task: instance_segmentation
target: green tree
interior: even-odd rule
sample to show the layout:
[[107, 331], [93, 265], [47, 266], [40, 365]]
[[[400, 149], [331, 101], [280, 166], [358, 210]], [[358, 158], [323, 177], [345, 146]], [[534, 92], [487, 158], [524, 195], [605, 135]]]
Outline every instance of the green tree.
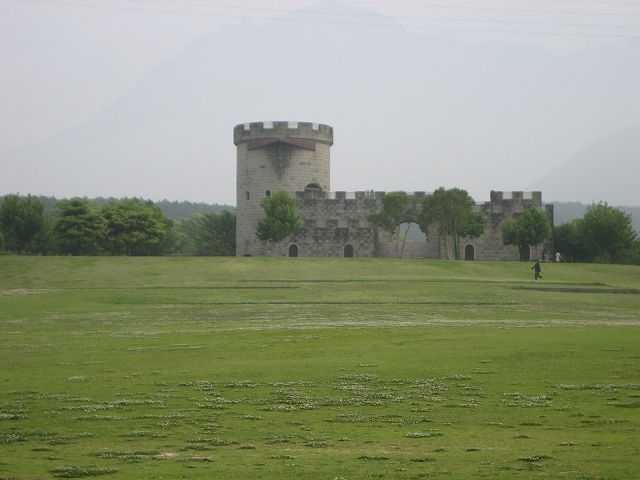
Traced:
[[554, 228], [554, 246], [567, 260], [572, 261], [628, 263], [638, 263], [640, 256], [640, 242], [634, 229], [629, 215], [618, 209], [608, 206], [605, 202], [591, 206], [584, 217]]
[[543, 210], [535, 208], [528, 208], [515, 218], [508, 221], [503, 225], [503, 235], [504, 243], [508, 245], [515, 245], [519, 247], [521, 259], [528, 259], [528, 252], [532, 246], [538, 245], [548, 239], [551, 233], [551, 226], [547, 215]]
[[640, 240], [636, 240], [633, 245], [631, 255], [629, 259], [629, 263], [636, 265], [640, 265]]
[[429, 234], [429, 228], [435, 226], [445, 243], [445, 249], [448, 256], [450, 251], [449, 240], [452, 240], [454, 258], [460, 259], [460, 237], [477, 237], [483, 234], [484, 228], [484, 219], [480, 213], [474, 209], [475, 203], [466, 190], [455, 188], [446, 190], [442, 186], [432, 194], [426, 197], [423, 203], [422, 208], [417, 217], [417, 221], [425, 235]]
[[[415, 221], [415, 213], [411, 206], [411, 200], [405, 192], [389, 192], [383, 198], [382, 210], [374, 214], [370, 215], [369, 220], [370, 222], [388, 232], [393, 236], [397, 238], [399, 242], [399, 256], [403, 255], [407, 234], [411, 223]], [[406, 230], [402, 235], [400, 231], [403, 224], [406, 224]]]
[[189, 218], [175, 221], [171, 221], [171, 227], [168, 231], [162, 244], [161, 250], [164, 255], [194, 255], [193, 243], [186, 233], [185, 224], [189, 222]]
[[183, 223], [181, 230], [185, 232], [192, 245], [192, 253], [204, 256], [231, 256], [235, 255], [235, 245], [236, 219], [234, 215], [228, 211], [224, 211], [218, 214], [213, 213], [197, 214], [192, 217]]
[[262, 204], [265, 214], [265, 219], [259, 222], [256, 233], [259, 240], [276, 242], [283, 240], [300, 229], [301, 225], [301, 221], [298, 215], [295, 199], [291, 198], [286, 192], [275, 192], [269, 197], [265, 198]]
[[568, 223], [558, 226], [553, 229], [553, 241], [555, 250], [561, 253], [562, 258], [566, 261], [575, 262], [588, 260], [588, 256], [581, 233], [583, 220], [579, 219]]
[[0, 207], [0, 230], [3, 234], [7, 250], [19, 253], [38, 253], [47, 247], [43, 244], [46, 240], [44, 209], [42, 203], [36, 198], [30, 195], [26, 196], [9, 195], [4, 198]]
[[103, 206], [102, 215], [105, 221], [105, 249], [110, 253], [116, 255], [129, 255], [138, 256], [159, 255], [165, 252], [167, 240], [172, 224], [153, 202], [133, 198], [115, 201]]
[[591, 206], [582, 220], [580, 231], [589, 259], [601, 262], [624, 262], [627, 258], [631, 257], [637, 237], [631, 222], [630, 216], [619, 209], [611, 207], [605, 203], [599, 203]]
[[36, 235], [33, 244], [33, 252], [45, 255], [54, 251], [55, 251], [55, 246], [53, 240], [53, 233], [54, 215], [48, 212], [47, 213], [46, 206], [43, 213], [43, 222], [42, 227]]
[[60, 252], [65, 254], [78, 255], [95, 255], [99, 250], [105, 234], [105, 220], [85, 199], [75, 198], [76, 199], [58, 201], [57, 207], [60, 212], [53, 226], [53, 236]]

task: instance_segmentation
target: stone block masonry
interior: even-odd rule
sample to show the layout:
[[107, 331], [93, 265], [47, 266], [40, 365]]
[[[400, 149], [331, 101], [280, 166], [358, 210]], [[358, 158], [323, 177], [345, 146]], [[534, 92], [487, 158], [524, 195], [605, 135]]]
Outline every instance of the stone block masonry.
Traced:
[[[352, 256], [361, 257], [396, 257], [451, 258], [453, 246], [439, 237], [436, 228], [428, 232], [424, 240], [409, 240], [405, 242], [372, 224], [369, 219], [372, 215], [381, 211], [385, 192], [364, 191], [356, 192], [331, 192], [330, 177], [330, 149], [333, 144], [333, 128], [316, 122], [279, 122], [256, 122], [237, 125], [234, 129], [234, 142], [237, 147], [237, 255], [336, 257]], [[489, 201], [477, 206], [487, 220], [484, 234], [478, 238], [460, 238], [459, 251], [470, 260], [516, 260], [521, 257], [517, 247], [503, 245], [502, 228], [505, 222], [529, 208], [543, 208], [541, 192], [515, 192], [492, 191]], [[303, 223], [301, 230], [282, 242], [262, 242], [256, 238], [257, 225], [264, 216], [262, 201], [276, 191], [285, 191], [294, 197]], [[542, 256], [544, 249], [551, 251], [551, 245], [537, 245], [531, 252], [531, 258]], [[417, 207], [426, 196], [426, 192], [415, 192], [409, 195]], [[552, 219], [553, 211], [547, 206], [548, 213]]]

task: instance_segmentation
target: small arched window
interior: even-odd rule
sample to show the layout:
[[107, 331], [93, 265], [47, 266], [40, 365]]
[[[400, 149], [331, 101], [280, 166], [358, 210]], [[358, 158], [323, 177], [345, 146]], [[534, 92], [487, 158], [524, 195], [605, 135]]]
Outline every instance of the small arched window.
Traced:
[[246, 191], [246, 200], [250, 200], [250, 192], [248, 191]]
[[267, 197], [271, 197], [271, 192], [270, 190], [266, 190], [265, 192], [265, 196]]

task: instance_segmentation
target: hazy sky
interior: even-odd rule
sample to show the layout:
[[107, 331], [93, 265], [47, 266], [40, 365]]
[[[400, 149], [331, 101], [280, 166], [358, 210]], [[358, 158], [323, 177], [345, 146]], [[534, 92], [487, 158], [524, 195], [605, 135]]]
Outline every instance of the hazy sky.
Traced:
[[[335, 189], [361, 188], [423, 190], [457, 182], [483, 198], [491, 188], [525, 188], [596, 140], [640, 123], [637, 88], [640, 23], [640, 2], [629, 0], [415, 0], [321, 1], [89, 0], [0, 0], [0, 193], [14, 191], [58, 195], [136, 195], [234, 203], [234, 151], [231, 132], [234, 123], [267, 119], [322, 121], [337, 127], [332, 174]], [[191, 132], [165, 136], [157, 117], [168, 113], [173, 115], [171, 131]], [[185, 88], [184, 78], [173, 77], [175, 67], [199, 80]], [[117, 133], [118, 126], [142, 125], [139, 135]], [[279, 84], [306, 82], [306, 89], [279, 89]], [[540, 108], [541, 99], [551, 99], [558, 112]], [[249, 81], [266, 86], [262, 92], [248, 92]], [[255, 58], [262, 70], [250, 69], [246, 53]], [[103, 171], [104, 164], [112, 161], [117, 175]], [[311, 76], [314, 55], [324, 61]], [[598, 72], [599, 61], [605, 60], [609, 72]], [[530, 92], [515, 88], [531, 80]], [[113, 157], [134, 151], [126, 162]], [[347, 91], [356, 84], [364, 85], [362, 91]], [[221, 96], [199, 101], [214, 91]], [[209, 133], [202, 127], [211, 118]]]

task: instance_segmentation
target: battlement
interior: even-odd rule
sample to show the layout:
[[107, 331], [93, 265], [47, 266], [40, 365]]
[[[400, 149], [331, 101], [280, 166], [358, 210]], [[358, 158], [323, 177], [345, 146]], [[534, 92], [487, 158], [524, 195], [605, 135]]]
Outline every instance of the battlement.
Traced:
[[490, 202], [493, 204], [509, 203], [518, 204], [530, 203], [534, 206], [542, 207], [542, 193], [539, 191], [524, 192], [526, 191], [491, 191], [490, 198]]
[[333, 145], [333, 127], [326, 125], [317, 123], [303, 122], [279, 121], [265, 121], [240, 124], [234, 127], [234, 144], [237, 145], [255, 140], [272, 139], [304, 139], [326, 144]]
[[[386, 194], [391, 192], [369, 190], [365, 191], [326, 191], [314, 188], [311, 188], [304, 191], [298, 191], [294, 194], [298, 200], [335, 200], [339, 201], [352, 200], [382, 200]], [[538, 191], [527, 192], [523, 191], [491, 191], [491, 200], [486, 205], [492, 204], [497, 205], [525, 205], [542, 207], [542, 194]], [[412, 201], [419, 201], [432, 194], [424, 191], [415, 191], [413, 192], [404, 192]], [[486, 203], [482, 202], [476, 202], [476, 208], [480, 208]]]
[[385, 192], [363, 191], [352, 192], [340, 191], [336, 191], [330, 192], [317, 189], [308, 189], [304, 191], [299, 191], [295, 194], [297, 200], [332, 200], [336, 201], [357, 200], [373, 200], [380, 199], [384, 197]]
[[[381, 201], [388, 192], [368, 190], [369, 191], [356, 191], [352, 192], [342, 191], [325, 191], [314, 188], [296, 192], [295, 196], [297, 200], [331, 200], [340, 201], [353, 200], [357, 201], [370, 200], [379, 200]], [[427, 192], [421, 191], [414, 192], [404, 192], [412, 198], [419, 199], [425, 198]]]

